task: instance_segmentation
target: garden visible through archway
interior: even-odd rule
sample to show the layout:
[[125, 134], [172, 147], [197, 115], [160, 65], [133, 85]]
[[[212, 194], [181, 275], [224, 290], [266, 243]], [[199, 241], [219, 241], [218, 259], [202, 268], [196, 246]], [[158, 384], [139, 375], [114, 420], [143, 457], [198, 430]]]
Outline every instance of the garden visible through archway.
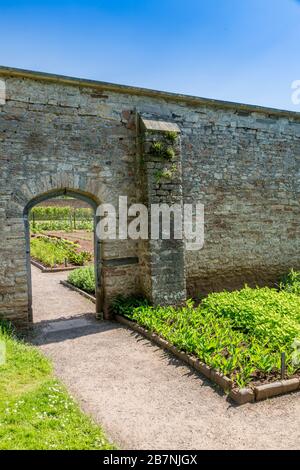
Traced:
[[[39, 196], [30, 201], [24, 211], [24, 219], [26, 235], [26, 248], [28, 287], [28, 317], [31, 322], [38, 322], [56, 318], [77, 313], [75, 304], [69, 310], [61, 300], [66, 294], [64, 285], [79, 291], [91, 298], [99, 299], [96, 303], [96, 313], [101, 314], [100, 261], [99, 245], [96, 235], [96, 203], [90, 197], [67, 190], [60, 190]], [[51, 304], [44, 309], [43, 295], [48, 295]], [[68, 300], [76, 304], [79, 296], [74, 296]], [[80, 300], [78, 313], [83, 313], [80, 309]], [[38, 299], [42, 300], [39, 305]]]

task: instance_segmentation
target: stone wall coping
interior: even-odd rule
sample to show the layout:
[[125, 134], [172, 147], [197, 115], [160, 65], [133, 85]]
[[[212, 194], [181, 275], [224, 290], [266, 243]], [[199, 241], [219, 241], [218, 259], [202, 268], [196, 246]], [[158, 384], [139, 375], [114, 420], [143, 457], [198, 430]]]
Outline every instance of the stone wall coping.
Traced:
[[181, 132], [179, 127], [176, 123], [168, 121], [164, 121], [156, 119], [148, 119], [141, 116], [141, 121], [146, 131], [168, 132], [174, 132], [179, 133]]
[[32, 265], [36, 267], [42, 271], [44, 273], [54, 273], [66, 271], [71, 271], [79, 268], [81, 266], [71, 266], [54, 268], [47, 267], [41, 263], [34, 259], [31, 259], [30, 261]]
[[285, 117], [300, 120], [300, 112], [290, 111], [254, 105], [219, 100], [194, 96], [171, 92], [161, 91], [139, 87], [117, 84], [106, 82], [54, 74], [9, 67], [4, 66], [0, 66], [0, 77], [7, 77], [25, 78], [39, 81], [43, 81], [74, 86], [86, 87], [118, 93], [156, 98], [176, 102], [182, 102], [188, 105], [192, 105], [196, 106], [201, 105], [218, 108], [229, 109], [237, 111], [247, 111], [250, 113], [258, 113], [281, 117]]

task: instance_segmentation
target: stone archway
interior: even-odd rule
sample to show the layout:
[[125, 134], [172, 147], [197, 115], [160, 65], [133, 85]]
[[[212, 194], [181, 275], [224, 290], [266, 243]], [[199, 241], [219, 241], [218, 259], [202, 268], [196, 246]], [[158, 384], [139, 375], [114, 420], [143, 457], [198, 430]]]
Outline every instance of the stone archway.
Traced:
[[[109, 201], [117, 208], [119, 192], [127, 195], [131, 198], [129, 189], [120, 185], [120, 189], [110, 182], [100, 171], [95, 157], [91, 163], [82, 158], [81, 165], [85, 168], [80, 171], [74, 170], [58, 172], [60, 165], [55, 169], [53, 162], [45, 161], [44, 166], [35, 165], [30, 172], [21, 168], [22, 176], [19, 180], [11, 179], [11, 189], [5, 200], [4, 212], [5, 228], [3, 243], [6, 248], [0, 263], [3, 272], [4, 288], [0, 285], [0, 315], [21, 327], [27, 327], [32, 319], [31, 304], [31, 290], [29, 258], [29, 242], [28, 211], [36, 204], [41, 201], [61, 194], [65, 194], [86, 200], [95, 210], [102, 201]], [[109, 319], [111, 315], [109, 308], [113, 298], [119, 294], [132, 295], [141, 293], [139, 280], [140, 272], [136, 241], [129, 240], [103, 240], [97, 242], [97, 313], [103, 313], [104, 319]]]
[[29, 213], [32, 208], [41, 202], [60, 196], [67, 196], [79, 199], [89, 204], [89, 206], [93, 209], [94, 217], [94, 257], [95, 279], [96, 312], [97, 317], [102, 314], [103, 300], [101, 281], [101, 248], [100, 241], [97, 236], [96, 230], [97, 222], [97, 217], [96, 213], [99, 203], [94, 196], [82, 192], [67, 188], [62, 188], [58, 189], [55, 189], [37, 196], [30, 200], [26, 205], [23, 212], [25, 232], [26, 256], [27, 285], [28, 297], [28, 322], [33, 323], [32, 298], [31, 262], [30, 255], [30, 230]]

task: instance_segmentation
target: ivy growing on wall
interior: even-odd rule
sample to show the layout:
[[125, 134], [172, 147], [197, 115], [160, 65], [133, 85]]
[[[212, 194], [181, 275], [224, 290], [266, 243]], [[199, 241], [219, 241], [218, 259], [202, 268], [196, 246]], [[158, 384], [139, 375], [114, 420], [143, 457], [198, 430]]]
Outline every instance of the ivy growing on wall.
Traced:
[[178, 165], [174, 164], [169, 168], [165, 168], [161, 170], [157, 170], [154, 175], [155, 179], [158, 185], [160, 183], [162, 179], [171, 180], [173, 179], [177, 171], [177, 166]]
[[176, 144], [178, 136], [176, 132], [165, 132], [162, 140], [154, 140], [150, 148], [150, 154], [156, 157], [159, 157], [170, 161], [174, 159], [176, 153], [174, 148]]

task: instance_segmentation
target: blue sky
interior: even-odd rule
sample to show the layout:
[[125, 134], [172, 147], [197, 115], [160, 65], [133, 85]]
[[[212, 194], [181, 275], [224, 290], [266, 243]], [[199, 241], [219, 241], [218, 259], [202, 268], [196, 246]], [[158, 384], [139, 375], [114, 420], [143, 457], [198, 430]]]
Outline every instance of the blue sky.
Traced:
[[11, 1], [1, 0], [0, 4], [1, 32], [0, 64], [10, 66], [157, 89], [219, 99], [256, 104], [300, 111], [300, 105], [293, 105], [291, 98], [291, 83], [300, 78], [300, 1], [296, 0], [93, 0]]

